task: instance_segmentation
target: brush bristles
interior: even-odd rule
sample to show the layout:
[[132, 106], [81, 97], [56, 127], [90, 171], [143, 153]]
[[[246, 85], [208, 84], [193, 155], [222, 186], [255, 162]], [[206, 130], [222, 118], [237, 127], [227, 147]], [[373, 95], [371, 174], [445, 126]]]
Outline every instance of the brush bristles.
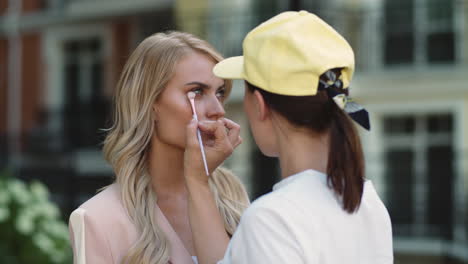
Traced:
[[195, 94], [194, 92], [189, 92], [188, 91], [187, 96], [190, 100], [194, 99], [196, 95]]

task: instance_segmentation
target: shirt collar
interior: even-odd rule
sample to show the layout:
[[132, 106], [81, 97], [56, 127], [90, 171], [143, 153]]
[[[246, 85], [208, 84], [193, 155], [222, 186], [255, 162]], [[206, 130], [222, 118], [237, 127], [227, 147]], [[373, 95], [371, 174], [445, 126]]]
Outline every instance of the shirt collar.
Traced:
[[312, 169], [307, 169], [309, 170], [302, 171], [298, 173], [288, 176], [277, 183], [273, 186], [273, 191], [280, 189], [288, 185], [305, 177], [315, 178], [319, 180], [325, 184], [327, 179], [327, 175], [323, 173]]

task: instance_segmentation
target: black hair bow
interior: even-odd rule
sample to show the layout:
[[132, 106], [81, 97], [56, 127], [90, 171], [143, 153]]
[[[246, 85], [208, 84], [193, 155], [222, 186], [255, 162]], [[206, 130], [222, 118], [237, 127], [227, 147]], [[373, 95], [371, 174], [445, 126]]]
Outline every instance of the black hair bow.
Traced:
[[369, 115], [366, 109], [348, 96], [348, 89], [344, 89], [342, 80], [340, 78], [341, 74], [341, 70], [337, 69], [326, 71], [320, 78], [318, 90], [326, 90], [329, 97], [331, 99], [342, 109], [356, 122], [361, 126], [367, 130], [370, 130], [370, 126]]

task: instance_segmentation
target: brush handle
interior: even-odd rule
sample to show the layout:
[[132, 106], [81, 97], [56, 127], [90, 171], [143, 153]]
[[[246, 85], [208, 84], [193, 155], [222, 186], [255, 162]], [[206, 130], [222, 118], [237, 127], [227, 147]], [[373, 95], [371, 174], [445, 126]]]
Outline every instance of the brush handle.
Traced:
[[[198, 139], [201, 152], [204, 165], [205, 171], [207, 176], [209, 176], [209, 172], [206, 159], [205, 153], [201, 136], [200, 130], [197, 127], [197, 137]], [[196, 121], [198, 122], [198, 119], [196, 114], [193, 115], [193, 116]]]
[[204, 149], [202, 141], [201, 134], [199, 129], [197, 129], [197, 135], [199, 142], [200, 147], [202, 156], [205, 169], [206, 175], [209, 176], [209, 174], [206, 158]]

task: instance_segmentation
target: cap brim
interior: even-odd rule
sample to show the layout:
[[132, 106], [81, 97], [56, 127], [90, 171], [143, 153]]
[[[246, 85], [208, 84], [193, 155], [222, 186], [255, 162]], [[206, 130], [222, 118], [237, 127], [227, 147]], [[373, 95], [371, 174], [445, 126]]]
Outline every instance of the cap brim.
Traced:
[[213, 73], [218, 77], [222, 78], [223, 79], [244, 79], [243, 69], [244, 61], [244, 57], [242, 56], [236, 56], [238, 57], [233, 57], [225, 59], [218, 63], [217, 63], [213, 69]]

